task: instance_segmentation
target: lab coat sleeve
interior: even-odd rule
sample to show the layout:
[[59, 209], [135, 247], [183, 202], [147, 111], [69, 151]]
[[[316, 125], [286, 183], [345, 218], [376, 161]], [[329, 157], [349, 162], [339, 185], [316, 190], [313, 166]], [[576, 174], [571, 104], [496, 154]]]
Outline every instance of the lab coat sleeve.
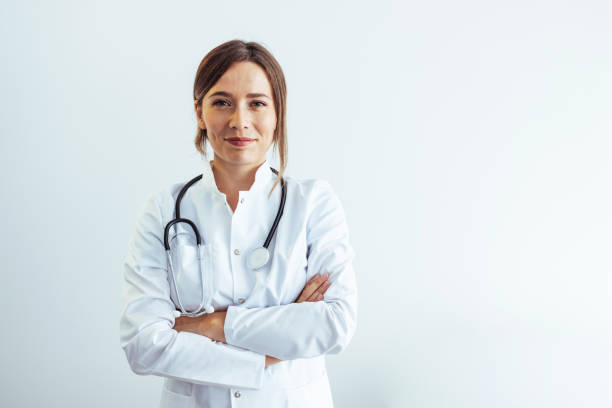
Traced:
[[356, 329], [357, 313], [357, 287], [352, 262], [354, 254], [349, 242], [348, 231], [344, 211], [339, 200], [327, 182], [319, 181], [318, 187], [313, 194], [311, 205], [312, 210], [307, 221], [307, 276], [311, 277], [318, 273], [328, 272], [331, 285], [326, 292], [324, 301], [295, 303], [268, 307], [250, 308], [230, 306], [227, 311], [224, 329], [227, 343], [284, 360], [315, 357], [324, 354], [336, 354], [346, 348]]
[[262, 386], [265, 364], [265, 356], [254, 352], [211, 340], [207, 337], [187, 332], [178, 332], [173, 329], [175, 307], [170, 298], [170, 288], [167, 276], [167, 263], [163, 240], [162, 218], [156, 196], [152, 195], [142, 209], [124, 264], [124, 305], [120, 321], [120, 342], [131, 368], [135, 373], [143, 375], [150, 374], [201, 384], [250, 389], [258, 389]]

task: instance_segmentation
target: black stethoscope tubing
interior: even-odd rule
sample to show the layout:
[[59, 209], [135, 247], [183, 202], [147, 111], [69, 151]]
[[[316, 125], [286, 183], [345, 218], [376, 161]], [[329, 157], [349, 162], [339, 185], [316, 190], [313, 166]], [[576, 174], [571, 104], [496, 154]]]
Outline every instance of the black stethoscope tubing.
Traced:
[[[169, 231], [172, 226], [181, 222], [186, 223], [192, 228], [196, 237], [197, 246], [201, 244], [201, 237], [198, 229], [194, 223], [189, 219], [180, 217], [180, 204], [184, 195], [189, 188], [198, 181], [202, 179], [203, 175], [201, 174], [192, 179], [183, 186], [178, 195], [175, 204], [175, 218], [169, 222], [167, 224], [164, 231], [164, 242], [165, 250], [169, 252], [170, 248], [168, 239], [169, 235]], [[286, 200], [286, 186], [284, 178], [281, 178], [281, 199], [276, 217], [265, 241], [263, 247], [267, 249], [275, 233], [283, 213]], [[278, 174], [277, 170], [271, 167], [270, 169], [276, 174]]]

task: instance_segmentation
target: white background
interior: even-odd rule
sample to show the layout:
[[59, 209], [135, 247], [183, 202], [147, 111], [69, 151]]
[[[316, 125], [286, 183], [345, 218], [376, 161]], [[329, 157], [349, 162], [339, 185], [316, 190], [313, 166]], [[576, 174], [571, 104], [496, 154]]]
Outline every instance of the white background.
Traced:
[[11, 407], [153, 407], [159, 402], [161, 378], [133, 375], [119, 346], [118, 320], [121, 311], [122, 263], [138, 210], [150, 193], [200, 173], [203, 163], [193, 145], [196, 125], [192, 102], [193, 79], [201, 58], [218, 44], [235, 38], [263, 43], [282, 64], [288, 85], [289, 176], [329, 180], [345, 206], [356, 256], [355, 265], [360, 293], [358, 330], [348, 350], [327, 360], [336, 407], [608, 407], [612, 406], [611, 299], [612, 7], [608, 1], [371, 1], [250, 2], [160, 1], [106, 1], [16, 1], [3, 3], [0, 15], [1, 49], [0, 169], [2, 176], [0, 253], [2, 260], [0, 361], [1, 365], [0, 406]]

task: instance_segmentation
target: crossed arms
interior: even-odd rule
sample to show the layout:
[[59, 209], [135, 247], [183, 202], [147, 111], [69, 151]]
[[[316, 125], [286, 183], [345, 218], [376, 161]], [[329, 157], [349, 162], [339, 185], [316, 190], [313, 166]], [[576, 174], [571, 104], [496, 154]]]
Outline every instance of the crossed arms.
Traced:
[[[312, 223], [308, 228], [308, 258], [307, 275], [310, 279], [295, 303], [277, 306], [253, 308], [230, 306], [227, 310], [198, 318], [174, 318], [174, 305], [170, 299], [170, 289], [167, 278], [165, 251], [159, 237], [162, 230], [162, 217], [157, 198], [151, 195], [141, 212], [125, 263], [124, 309], [121, 318], [121, 343], [131, 368], [137, 374], [152, 374], [196, 383], [255, 389], [261, 388], [265, 367], [278, 361], [312, 357], [340, 352], [347, 346], [356, 329], [357, 292], [352, 263], [352, 250], [349, 245], [343, 211], [338, 201], [329, 188], [324, 188], [316, 198], [327, 203], [314, 207]], [[325, 294], [323, 301], [317, 297]]]

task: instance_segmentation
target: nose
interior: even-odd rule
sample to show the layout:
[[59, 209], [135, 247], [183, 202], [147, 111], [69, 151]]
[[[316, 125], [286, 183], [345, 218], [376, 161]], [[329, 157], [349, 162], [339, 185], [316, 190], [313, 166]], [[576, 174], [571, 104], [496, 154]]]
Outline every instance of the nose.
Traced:
[[243, 108], [242, 106], [238, 106], [234, 111], [230, 119], [229, 125], [231, 128], [242, 129], [248, 129], [249, 127], [250, 119], [248, 109]]

